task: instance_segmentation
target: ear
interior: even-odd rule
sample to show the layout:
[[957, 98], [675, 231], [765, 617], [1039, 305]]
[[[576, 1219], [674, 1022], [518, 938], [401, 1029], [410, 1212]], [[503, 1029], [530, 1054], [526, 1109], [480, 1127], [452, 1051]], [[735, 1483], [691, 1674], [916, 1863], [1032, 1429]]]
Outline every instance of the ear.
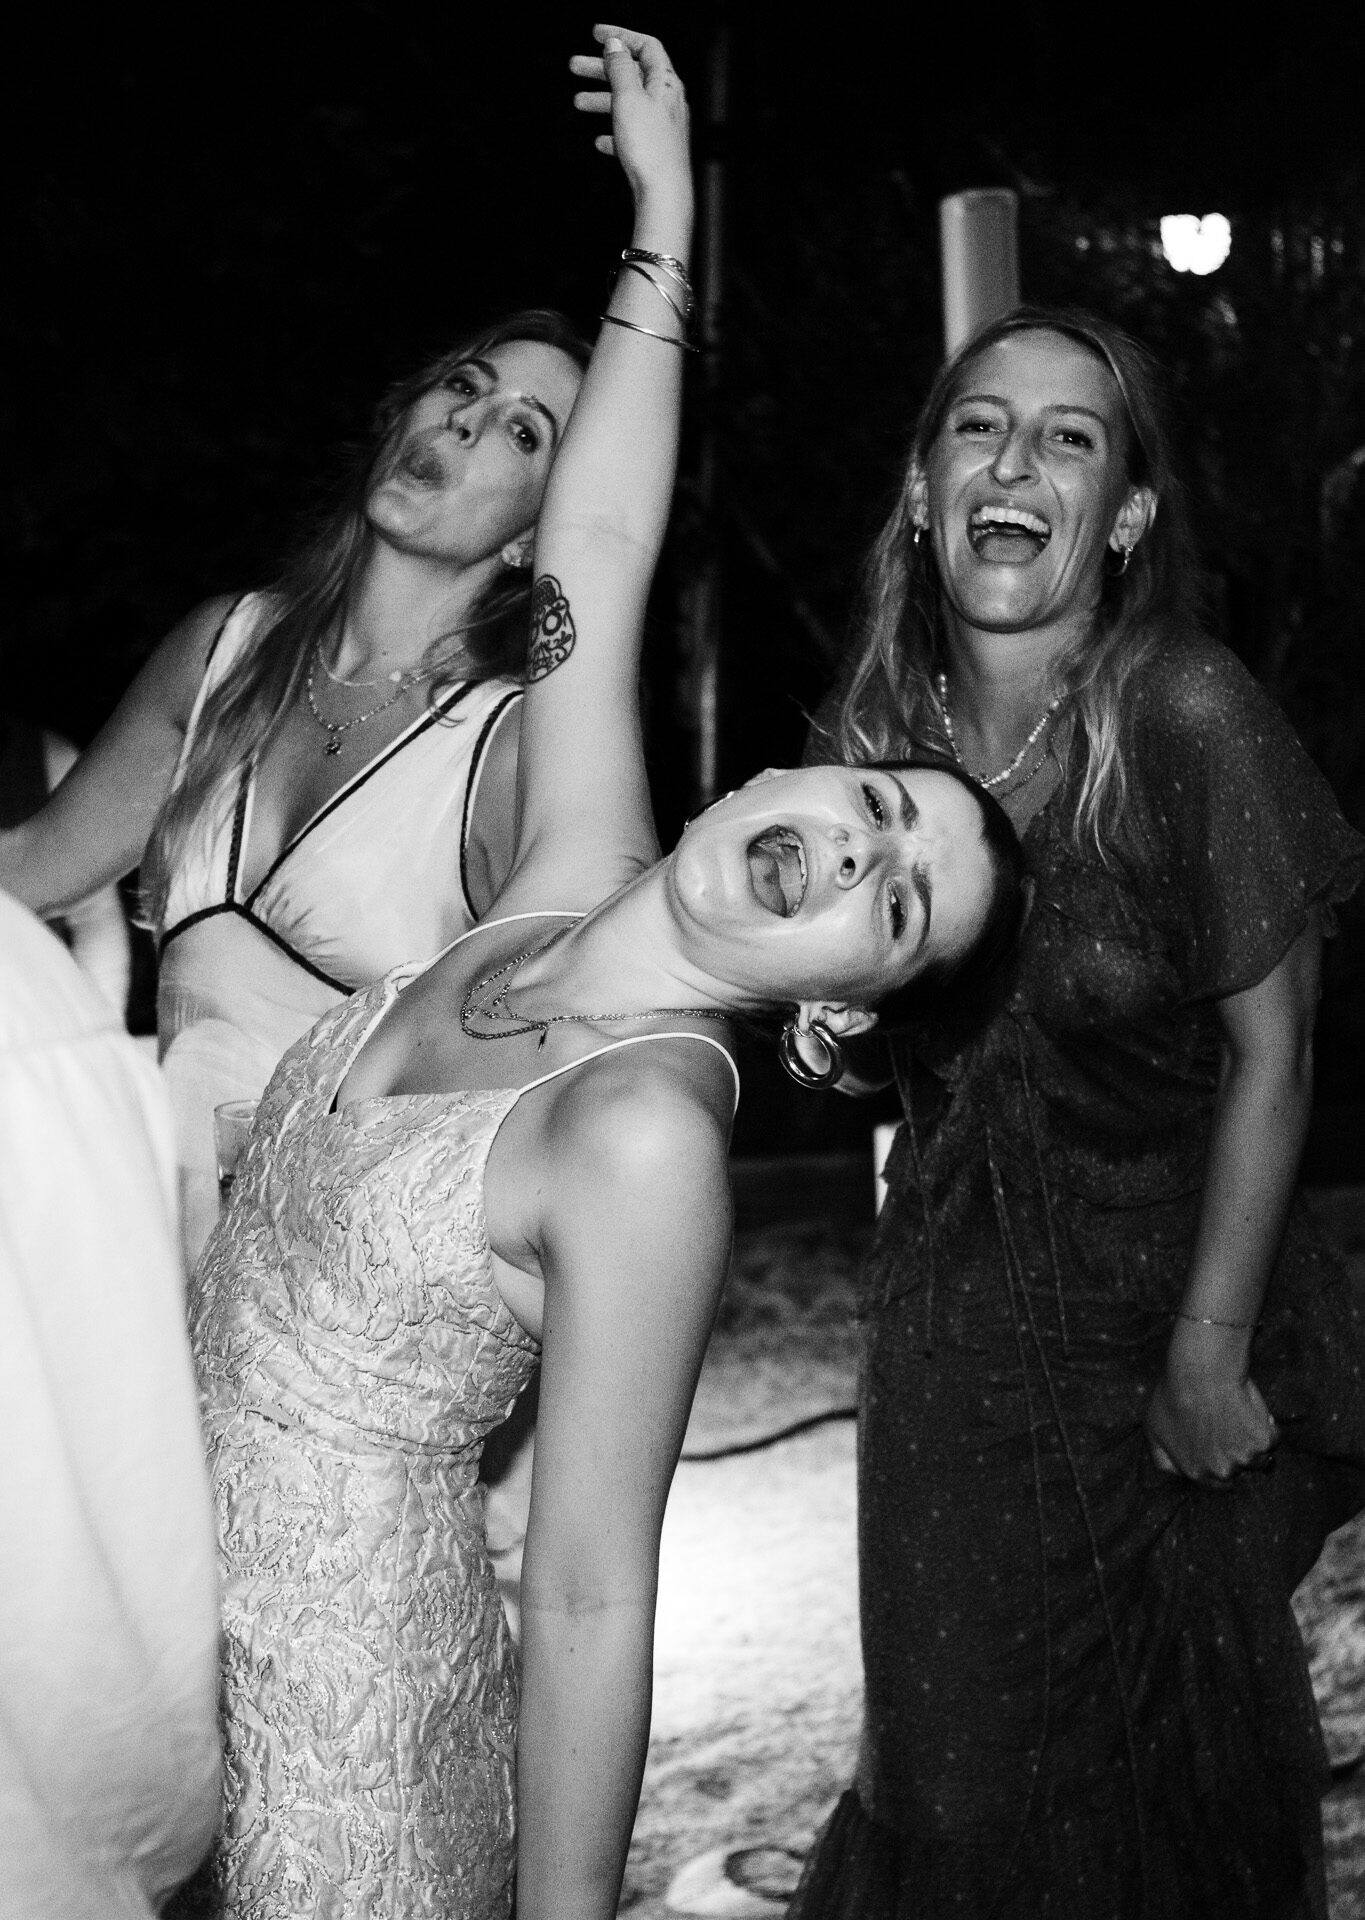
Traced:
[[1108, 543], [1113, 550], [1119, 552], [1130, 550], [1137, 545], [1150, 529], [1157, 511], [1157, 498], [1152, 489], [1144, 486], [1131, 488], [1116, 517]]
[[912, 523], [918, 529], [927, 530], [930, 522], [927, 477], [920, 467], [912, 466], [907, 494], [907, 502]]
[[800, 1028], [808, 1028], [813, 1021], [817, 1021], [827, 1029], [836, 1040], [846, 1040], [871, 1030], [877, 1023], [877, 1014], [871, 1010], [821, 1001], [799, 1003], [796, 1022]]

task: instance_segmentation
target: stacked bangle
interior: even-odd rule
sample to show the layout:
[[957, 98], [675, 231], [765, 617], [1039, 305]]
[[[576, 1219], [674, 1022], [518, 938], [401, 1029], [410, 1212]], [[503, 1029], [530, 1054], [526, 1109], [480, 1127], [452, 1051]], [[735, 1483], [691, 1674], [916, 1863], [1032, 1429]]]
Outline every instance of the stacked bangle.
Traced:
[[700, 350], [691, 343], [681, 338], [652, 329], [608, 313], [603, 313], [600, 317], [603, 322], [659, 340], [686, 352], [696, 353]]
[[[657, 339], [687, 352], [700, 351], [685, 336], [695, 305], [692, 288], [684, 264], [674, 256], [642, 248], [627, 247], [620, 256], [626, 269], [645, 279], [673, 313], [683, 331], [682, 337], [659, 331], [608, 313], [600, 315], [604, 322]], [[682, 291], [682, 305], [658, 275], [666, 275]]]

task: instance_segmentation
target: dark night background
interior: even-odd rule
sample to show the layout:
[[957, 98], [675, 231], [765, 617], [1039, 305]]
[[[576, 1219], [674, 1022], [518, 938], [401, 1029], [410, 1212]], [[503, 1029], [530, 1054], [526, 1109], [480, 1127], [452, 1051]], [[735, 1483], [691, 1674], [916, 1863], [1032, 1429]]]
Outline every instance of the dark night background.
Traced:
[[[719, 150], [727, 173], [727, 271], [718, 409], [722, 511], [704, 522], [684, 484], [655, 614], [648, 687], [662, 825], [674, 829], [691, 802], [676, 619], [677, 589], [709, 542], [718, 543], [723, 573], [722, 780], [794, 758], [845, 628], [856, 562], [887, 504], [908, 426], [941, 351], [936, 201], [959, 188], [1006, 184], [1019, 190], [1024, 297], [1084, 302], [1124, 322], [1156, 348], [1173, 375], [1215, 626], [1285, 705], [1357, 825], [1365, 827], [1365, 182], [1355, 68], [1323, 9], [1280, 12], [1277, 40], [1217, 29], [1214, 9], [970, 8], [883, 24], [879, 8], [804, 12], [670, 3], [628, 22], [662, 33], [693, 94], [698, 158]], [[558, 304], [591, 327], [629, 221], [626, 190], [571, 109], [567, 55], [586, 46], [591, 15], [574, 7], [406, 8], [341, 0], [337, 4], [80, 13], [55, 7], [29, 20], [8, 84], [3, 509], [5, 611], [0, 643], [7, 706], [87, 741], [157, 637], [199, 598], [268, 579], [293, 528], [386, 383], [481, 319], [518, 304]], [[1365, 1052], [1365, 941], [1358, 916], [1332, 950], [1320, 1041], [1320, 1099], [1336, 1108], [1357, 1098]], [[783, 1102], [759, 1072], [738, 1142], [749, 1151], [846, 1139], [869, 1118], [828, 1097]], [[1160, 214], [1220, 210], [1234, 223], [1229, 262], [1205, 280], [1171, 272], [1156, 241]], [[730, 123], [719, 148], [703, 126], [706, 63], [722, 20], [731, 34]]]

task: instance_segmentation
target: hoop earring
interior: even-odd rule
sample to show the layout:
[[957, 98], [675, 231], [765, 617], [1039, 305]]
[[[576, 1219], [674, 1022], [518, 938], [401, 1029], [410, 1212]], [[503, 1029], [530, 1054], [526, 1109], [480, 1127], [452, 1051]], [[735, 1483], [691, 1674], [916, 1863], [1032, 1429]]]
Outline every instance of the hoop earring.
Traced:
[[[844, 1073], [844, 1058], [839, 1042], [822, 1021], [812, 1021], [808, 1029], [800, 1029], [794, 1016], [783, 1028], [778, 1044], [779, 1059], [786, 1072], [800, 1087], [818, 1089], [832, 1086]], [[812, 1069], [799, 1052], [797, 1045], [798, 1031], [815, 1038], [826, 1054], [827, 1064], [823, 1071]]]

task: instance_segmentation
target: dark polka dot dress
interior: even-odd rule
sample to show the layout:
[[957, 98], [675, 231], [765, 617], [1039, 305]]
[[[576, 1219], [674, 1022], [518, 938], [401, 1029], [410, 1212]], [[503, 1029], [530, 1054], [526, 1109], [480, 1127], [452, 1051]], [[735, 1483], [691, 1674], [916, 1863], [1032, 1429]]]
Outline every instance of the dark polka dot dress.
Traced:
[[1365, 872], [1365, 853], [1279, 712], [1227, 651], [1205, 642], [1167, 652], [1129, 689], [1132, 747], [1123, 829], [1106, 859], [1075, 839], [1076, 766], [1025, 835], [1038, 892], [1006, 1000], [985, 1025], [922, 1030], [898, 1051], [907, 1113], [888, 1170], [890, 1191], [868, 1267], [860, 1445], [860, 1561], [867, 1720], [860, 1774], [809, 1862], [792, 1920], [1188, 1920], [1325, 1920], [1319, 1809], [1324, 1773], [1318, 1726], [1288, 1597], [1332, 1529], [1365, 1503], [1365, 1304], [1296, 1203], [1253, 1350], [1253, 1374], [1287, 1435], [1275, 1468], [1216, 1494], [1156, 1473], [1142, 1431], [1193, 1246], [1221, 1053], [1214, 1001], [1263, 980], [1316, 911], [1325, 921]]

